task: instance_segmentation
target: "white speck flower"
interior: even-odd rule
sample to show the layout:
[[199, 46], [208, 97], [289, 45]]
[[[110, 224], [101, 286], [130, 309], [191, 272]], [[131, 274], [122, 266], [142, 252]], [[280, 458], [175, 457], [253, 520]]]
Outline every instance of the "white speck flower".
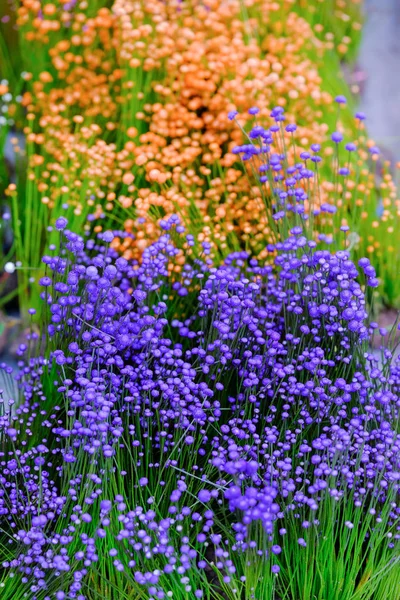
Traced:
[[16, 265], [12, 262], [7, 262], [4, 267], [4, 271], [7, 273], [11, 274], [14, 273], [16, 269]]

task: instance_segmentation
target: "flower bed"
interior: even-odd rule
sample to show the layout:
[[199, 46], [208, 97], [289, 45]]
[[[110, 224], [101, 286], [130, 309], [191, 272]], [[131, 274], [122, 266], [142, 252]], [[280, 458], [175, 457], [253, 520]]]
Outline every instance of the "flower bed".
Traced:
[[[356, 21], [343, 18], [357, 3], [338, 1], [323, 4], [282, 1], [174, 2], [70, 2], [60, 5], [24, 0], [18, 10], [19, 38], [26, 69], [20, 107], [9, 100], [8, 116], [23, 121], [28, 165], [17, 163], [17, 179], [7, 186], [6, 221], [12, 217], [15, 241], [4, 261], [5, 276], [18, 272], [20, 304], [29, 331], [18, 349], [18, 369], [0, 363], [0, 600], [149, 600], [202, 598], [213, 600], [400, 600], [400, 436], [399, 427], [400, 389], [399, 325], [388, 331], [372, 319], [376, 300], [396, 304], [399, 259], [397, 238], [398, 200], [392, 177], [382, 171], [379, 150], [367, 138], [361, 112], [352, 121], [345, 96], [322, 76], [353, 41], [347, 34]], [[326, 23], [336, 24], [336, 36], [323, 36]]]

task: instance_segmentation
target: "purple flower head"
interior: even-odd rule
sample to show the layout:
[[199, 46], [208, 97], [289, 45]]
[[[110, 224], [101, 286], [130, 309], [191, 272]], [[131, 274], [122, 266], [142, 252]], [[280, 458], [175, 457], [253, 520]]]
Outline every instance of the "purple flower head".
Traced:
[[364, 268], [369, 266], [370, 264], [370, 260], [368, 258], [364, 257], [358, 261], [359, 266], [364, 269]]
[[380, 149], [378, 147], [374, 146], [372, 147], [370, 147], [369, 150], [370, 154], [374, 156], [375, 155], [379, 155], [380, 153]]
[[210, 501], [211, 497], [211, 493], [207, 490], [204, 490], [204, 489], [199, 492], [197, 497], [201, 502], [206, 503]]
[[112, 505], [111, 501], [107, 500], [102, 500], [100, 503], [100, 507], [103, 512], [107, 513], [111, 510], [112, 506]]
[[356, 112], [355, 114], [355, 118], [360, 121], [362, 121], [366, 120], [366, 116], [365, 113], [361, 112]]
[[60, 217], [56, 220], [55, 224], [55, 228], [60, 231], [61, 231], [67, 227], [68, 221], [65, 217]]
[[113, 241], [114, 237], [115, 237], [113, 232], [111, 231], [106, 231], [101, 234], [98, 235], [100, 235], [102, 240], [105, 242], [109, 243]]
[[261, 137], [264, 132], [264, 129], [260, 126], [255, 126], [257, 127], [253, 127], [251, 131], [249, 132], [249, 136], [251, 139], [255, 139]]
[[331, 137], [332, 141], [333, 141], [337, 144], [341, 142], [343, 139], [343, 134], [339, 132], [334, 132]]
[[39, 280], [39, 284], [44, 287], [48, 287], [51, 286], [52, 282], [51, 278], [47, 276], [44, 277], [43, 277]]
[[272, 564], [271, 570], [273, 574], [278, 574], [280, 572], [280, 568], [279, 565], [274, 564], [273, 566]]
[[338, 169], [338, 174], [344, 176], [348, 176], [350, 174], [350, 170], [346, 167], [342, 167]]
[[276, 117], [283, 115], [284, 111], [284, 108], [280, 106], [277, 106], [272, 109], [270, 116], [276, 119]]

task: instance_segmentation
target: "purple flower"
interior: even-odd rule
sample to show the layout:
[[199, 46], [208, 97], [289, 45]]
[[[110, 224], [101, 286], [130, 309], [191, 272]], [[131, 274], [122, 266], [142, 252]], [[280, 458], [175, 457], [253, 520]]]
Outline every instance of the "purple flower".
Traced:
[[340, 167], [338, 171], [339, 175], [346, 176], [348, 176], [350, 174], [350, 170], [349, 169], [345, 167]]
[[273, 565], [272, 565], [271, 569], [272, 573], [277, 574], [280, 572], [280, 568], [279, 565], [275, 565], [277, 564]]
[[366, 116], [365, 113], [361, 112], [356, 112], [355, 117], [357, 120], [362, 121], [366, 120]]
[[343, 134], [339, 132], [334, 132], [331, 137], [332, 141], [333, 141], [337, 144], [341, 142], [343, 139]]
[[44, 277], [43, 277], [39, 280], [39, 284], [44, 287], [48, 287], [52, 285], [52, 281], [50, 277], [46, 276]]
[[101, 234], [102, 240], [108, 243], [112, 242], [115, 236], [114, 236], [113, 232], [109, 231], [105, 231], [105, 232]]
[[64, 230], [66, 227], [68, 223], [68, 220], [64, 217], [60, 217], [56, 220], [55, 224], [55, 228], [60, 231]]
[[210, 501], [211, 497], [211, 493], [207, 490], [203, 490], [200, 490], [197, 497], [201, 502], [206, 503]]

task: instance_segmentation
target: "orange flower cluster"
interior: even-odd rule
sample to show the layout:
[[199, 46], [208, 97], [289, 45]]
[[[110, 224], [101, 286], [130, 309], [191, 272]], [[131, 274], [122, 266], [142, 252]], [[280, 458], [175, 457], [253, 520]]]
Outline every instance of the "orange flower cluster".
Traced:
[[[138, 189], [138, 198], [130, 197], [136, 215], [146, 219], [154, 206], [166, 214], [178, 211], [192, 221], [193, 212], [200, 239], [213, 239], [221, 248], [228, 247], [230, 234], [235, 233], [247, 244], [264, 245], [269, 232], [265, 210], [249, 184], [247, 177], [230, 151], [242, 138], [242, 133], [227, 121], [227, 112], [235, 107], [244, 113], [255, 103], [262, 108], [261, 116], [266, 116], [276, 103], [285, 106], [292, 114], [301, 114], [304, 125], [300, 131], [302, 144], [322, 140], [327, 129], [318, 119], [319, 108], [331, 104], [331, 96], [321, 91], [321, 81], [316, 67], [307, 56], [312, 32], [307, 22], [294, 13], [290, 13], [283, 24], [281, 17], [282, 3], [259, 1], [248, 3], [248, 20], [241, 18], [241, 2], [214, 2], [165, 3], [161, 9], [159, 2], [148, 2], [141, 10], [135, 1], [116, 0], [113, 9], [118, 18], [120, 45], [117, 50], [123, 73], [122, 88], [130, 91], [132, 104], [138, 101], [137, 82], [152, 78], [156, 101], [142, 104], [138, 117], [146, 122], [148, 131], [140, 136], [135, 151], [137, 165], [141, 167], [152, 190]], [[154, 230], [153, 222], [147, 222], [146, 235], [151, 238]], [[322, 54], [323, 48], [314, 37], [312, 42]], [[160, 73], [161, 77], [155, 81], [154, 73]], [[144, 22], [152, 25], [137, 25]]]
[[51, 4], [44, 5], [34, 0], [24, 0], [19, 11], [19, 25], [30, 45], [40, 45], [51, 62], [32, 74], [24, 101], [30, 123], [25, 132], [32, 145], [30, 178], [34, 179], [44, 202], [54, 207], [67, 198], [78, 214], [96, 203], [111, 211], [116, 205], [130, 212], [126, 227], [135, 228], [138, 216], [146, 219], [143, 234], [150, 240], [157, 233], [153, 218], [179, 211], [188, 217], [191, 211], [198, 214], [199, 235], [207, 239], [212, 235], [224, 245], [226, 234], [238, 228], [248, 237], [256, 226], [256, 238], [264, 237], [266, 220], [258, 208], [242, 170], [234, 167], [234, 158], [228, 151], [242, 136], [227, 121], [227, 112], [235, 105], [246, 111], [255, 101], [267, 111], [277, 102], [302, 115], [305, 125], [302, 134], [304, 143], [321, 139], [326, 129], [316, 121], [315, 107], [330, 103], [330, 96], [321, 92], [317, 68], [305, 57], [312, 31], [306, 21], [291, 12], [283, 28], [279, 13], [282, 7], [279, 3], [259, 0], [248, 5], [258, 18], [241, 19], [242, 2], [173, 2], [116, 0], [111, 11], [103, 8], [90, 17], [87, 10], [67, 12]]
[[[310, 22], [294, 11], [302, 4], [291, 0], [164, 0], [115, 0], [110, 10], [85, 1], [43, 5], [37, 0], [23, 0], [19, 13], [19, 26], [32, 55], [44, 57], [42, 61], [32, 61], [24, 102], [30, 122], [25, 132], [31, 145], [30, 174], [44, 202], [52, 209], [68, 201], [77, 215], [105, 211], [134, 236], [114, 243], [128, 257], [135, 255], [158, 234], [157, 220], [178, 211], [198, 239], [212, 241], [222, 252], [237, 247], [237, 240], [258, 253], [272, 236], [257, 184], [252, 185], [245, 170], [230, 150], [244, 138], [242, 132], [226, 118], [230, 109], [238, 108], [244, 128], [251, 105], [260, 107], [260, 121], [265, 123], [273, 105], [284, 106], [289, 121], [297, 120], [296, 153], [326, 139], [326, 118], [334, 122], [336, 108], [320, 77], [319, 70], [334, 41], [318, 21], [318, 2], [305, 2], [304, 10], [314, 10], [315, 19]], [[375, 180], [366, 175], [343, 191], [341, 218], [348, 218], [348, 202], [353, 202], [352, 185], [360, 195], [364, 186], [371, 193]], [[391, 180], [383, 182], [388, 192], [388, 220], [394, 219], [395, 193]], [[349, 1], [335, 0], [335, 11], [345, 23]], [[329, 199], [334, 183], [321, 186], [321, 202]], [[366, 159], [359, 155], [361, 172]]]

